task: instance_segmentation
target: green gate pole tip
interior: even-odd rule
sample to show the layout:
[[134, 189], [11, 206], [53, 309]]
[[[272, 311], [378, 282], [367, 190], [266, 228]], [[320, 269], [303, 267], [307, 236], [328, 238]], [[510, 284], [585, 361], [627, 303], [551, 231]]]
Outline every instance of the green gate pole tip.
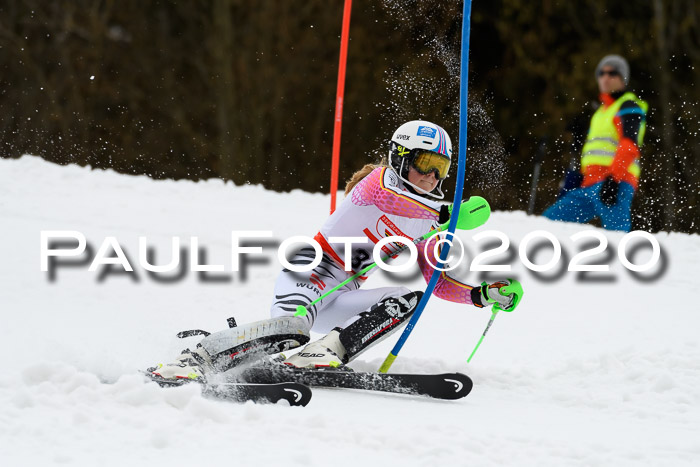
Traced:
[[387, 373], [389, 369], [392, 365], [397, 356], [390, 352], [389, 354], [381, 366], [379, 370], [380, 373]]
[[298, 305], [296, 309], [296, 314], [295, 312], [294, 316], [306, 316], [307, 314], [307, 310], [305, 306], [301, 305]]

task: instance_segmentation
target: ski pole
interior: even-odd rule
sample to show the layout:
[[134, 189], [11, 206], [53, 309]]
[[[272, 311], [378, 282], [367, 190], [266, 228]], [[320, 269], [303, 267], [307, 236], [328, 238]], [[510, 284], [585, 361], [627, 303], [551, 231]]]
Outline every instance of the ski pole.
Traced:
[[547, 138], [543, 137], [540, 141], [540, 143], [534, 157], [535, 162], [533, 171], [530, 196], [527, 214], [531, 216], [534, 212], [535, 203], [537, 192], [537, 187], [541, 171], [541, 167], [546, 149], [547, 142]]
[[[494, 321], [496, 316], [499, 311], [511, 312], [514, 311], [521, 301], [523, 294], [523, 288], [519, 281], [512, 279], [508, 279], [511, 283], [509, 285], [501, 287], [500, 292], [504, 294], [513, 296], [513, 304], [507, 308], [503, 308], [499, 303], [494, 303], [492, 310], [492, 315], [482, 335], [468, 359], [466, 363], [470, 363], [474, 355], [481, 344], [487, 333]], [[485, 281], [482, 285], [483, 286], [487, 285]]]
[[471, 362], [471, 360], [474, 355], [481, 344], [489, 329], [494, 321], [497, 314], [499, 310], [497, 309], [493, 309], [491, 317], [481, 337], [472, 352], [467, 361], [467, 363]]

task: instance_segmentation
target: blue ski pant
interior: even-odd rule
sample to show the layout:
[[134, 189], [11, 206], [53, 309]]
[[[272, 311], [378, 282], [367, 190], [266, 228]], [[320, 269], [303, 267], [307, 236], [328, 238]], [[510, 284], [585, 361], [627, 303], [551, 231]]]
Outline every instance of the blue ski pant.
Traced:
[[575, 189], [567, 192], [551, 206], [544, 211], [543, 216], [553, 220], [571, 222], [585, 223], [596, 217], [600, 218], [603, 228], [610, 230], [619, 230], [629, 232], [631, 228], [631, 205], [635, 189], [629, 183], [620, 182], [617, 203], [612, 206], [607, 206], [600, 201], [600, 191], [603, 181], [590, 186]]

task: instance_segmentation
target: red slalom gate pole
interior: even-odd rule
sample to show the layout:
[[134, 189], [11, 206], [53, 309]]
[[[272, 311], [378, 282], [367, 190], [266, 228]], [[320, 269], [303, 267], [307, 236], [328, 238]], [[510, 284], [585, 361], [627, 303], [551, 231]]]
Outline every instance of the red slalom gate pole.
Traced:
[[344, 94], [347, 55], [349, 35], [349, 30], [352, 0], [345, 0], [342, 26], [341, 41], [336, 99], [334, 134], [332, 153], [331, 182], [330, 187], [331, 202], [330, 211], [331, 215], [336, 207], [336, 198], [338, 187], [339, 158], [341, 138], [342, 115]]

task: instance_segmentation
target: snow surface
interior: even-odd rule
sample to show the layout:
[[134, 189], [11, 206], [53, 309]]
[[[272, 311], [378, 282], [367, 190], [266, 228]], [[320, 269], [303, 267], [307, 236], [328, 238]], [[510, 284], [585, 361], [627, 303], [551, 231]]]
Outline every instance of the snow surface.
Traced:
[[[184, 347], [194, 345], [196, 338], [177, 340], [175, 333], [186, 328], [221, 329], [232, 314], [240, 323], [266, 318], [278, 265], [273, 249], [264, 250], [269, 264], [252, 264], [246, 281], [230, 272], [231, 230], [273, 230], [279, 240], [292, 235], [313, 235], [328, 213], [328, 196], [299, 192], [277, 194], [256, 186], [239, 187], [221, 182], [160, 181], [75, 166], [58, 166], [29, 155], [17, 160], [0, 159], [0, 297], [3, 375], [0, 379], [0, 457], [2, 465], [237, 465], [405, 465], [523, 466], [602, 465], [697, 465], [700, 461], [700, 352], [697, 272], [700, 261], [700, 237], [674, 233], [655, 234], [669, 263], [658, 279], [639, 282], [610, 255], [612, 282], [580, 282], [572, 271], [545, 281], [526, 270], [516, 255], [508, 261], [514, 272], [491, 275], [518, 276], [527, 293], [516, 313], [500, 313], [471, 364], [465, 363], [491, 313], [433, 299], [394, 365], [392, 372], [465, 371], [476, 385], [467, 399], [452, 401], [317, 388], [309, 406], [237, 404], [204, 399], [196, 386], [165, 390], [143, 380], [136, 371], [173, 358]], [[106, 275], [103, 281], [85, 265], [58, 268], [54, 283], [40, 269], [40, 234], [41, 230], [78, 230], [96, 250], [107, 236], [115, 236], [133, 264], [136, 273]], [[207, 253], [207, 264], [223, 264], [231, 281], [203, 282], [189, 270], [183, 279], [166, 285], [149, 277], [138, 262], [138, 236], [147, 236], [160, 265], [170, 256], [171, 237], [196, 237]], [[569, 236], [590, 226], [556, 223], [519, 212], [496, 212], [484, 228], [459, 235], [468, 243], [475, 232], [494, 229], [506, 233], [514, 246], [530, 231], [547, 230], [557, 235], [569, 257], [576, 252]], [[359, 370], [376, 370], [396, 340], [392, 337], [364, 355], [352, 365]], [[367, 287], [395, 285], [388, 275], [375, 275]], [[613, 253], [623, 234], [604, 231]], [[413, 278], [408, 287], [424, 289], [423, 279]], [[543, 264], [551, 254], [546, 250], [532, 260]], [[463, 278], [474, 283], [479, 277], [464, 270]], [[648, 251], [639, 253], [636, 263], [643, 263]]]

